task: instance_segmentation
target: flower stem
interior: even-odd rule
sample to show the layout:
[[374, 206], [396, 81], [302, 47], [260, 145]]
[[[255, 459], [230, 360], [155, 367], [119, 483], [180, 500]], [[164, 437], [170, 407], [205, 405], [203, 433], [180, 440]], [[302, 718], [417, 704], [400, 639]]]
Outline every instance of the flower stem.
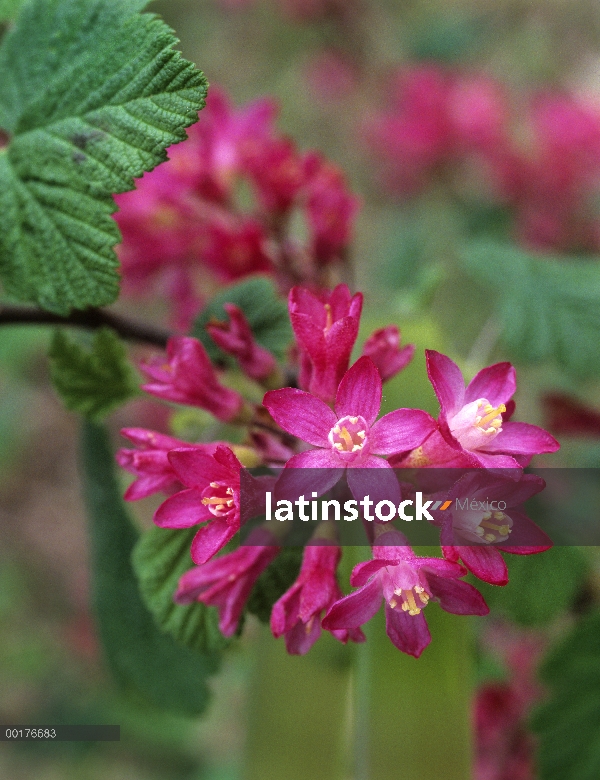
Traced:
[[260, 637], [257, 642], [255, 663], [247, 716], [248, 727], [243, 780], [341, 780], [344, 776], [344, 751], [347, 741], [344, 727], [347, 721], [345, 717], [349, 674], [348, 651], [328, 635], [323, 637], [305, 657], [287, 656], [283, 640], [275, 641], [266, 627], [262, 627]]
[[[357, 755], [354, 780], [441, 780], [468, 780], [471, 776], [471, 650], [469, 621], [462, 617], [447, 614], [432, 603], [426, 611], [433, 641], [418, 660], [398, 651], [386, 636], [383, 610], [369, 623], [366, 632], [370, 646], [370, 669], [359, 673], [368, 675], [368, 681], [358, 683], [357, 707], [368, 710], [360, 713], [358, 725], [368, 720], [368, 756]], [[361, 702], [361, 692], [368, 691], [368, 703]], [[357, 731], [359, 742], [364, 739]]]

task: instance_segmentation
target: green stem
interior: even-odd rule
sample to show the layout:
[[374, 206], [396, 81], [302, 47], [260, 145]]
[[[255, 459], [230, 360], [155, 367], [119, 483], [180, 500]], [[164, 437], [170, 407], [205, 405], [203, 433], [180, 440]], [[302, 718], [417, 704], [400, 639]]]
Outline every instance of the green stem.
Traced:
[[[370, 648], [371, 668], [360, 672], [369, 676], [368, 682], [358, 684], [358, 691], [369, 691], [369, 703], [362, 702], [358, 696], [357, 708], [367, 708], [359, 723], [368, 718], [368, 757], [360, 757], [355, 773], [356, 780], [405, 780], [467, 780], [471, 777], [471, 662], [472, 658], [469, 622], [467, 618], [446, 614], [434, 603], [425, 610], [433, 641], [418, 660], [399, 652], [386, 636], [383, 609], [369, 624], [366, 631]], [[363, 774], [368, 761], [368, 775]]]
[[283, 640], [275, 641], [266, 627], [262, 627], [261, 635], [257, 643], [255, 665], [247, 717], [248, 728], [243, 780], [338, 780], [344, 777], [344, 753], [347, 748], [347, 736], [345, 732], [349, 670], [348, 650], [328, 635], [323, 637], [306, 657], [287, 656]]

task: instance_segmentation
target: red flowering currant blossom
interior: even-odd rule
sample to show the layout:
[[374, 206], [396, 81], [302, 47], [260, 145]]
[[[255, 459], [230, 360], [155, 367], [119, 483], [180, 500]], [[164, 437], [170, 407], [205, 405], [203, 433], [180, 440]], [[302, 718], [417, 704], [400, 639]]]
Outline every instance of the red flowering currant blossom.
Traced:
[[[336, 578], [336, 570], [341, 557], [341, 548], [324, 539], [311, 541], [304, 549], [302, 566], [298, 577], [294, 583], [273, 606], [270, 624], [274, 637], [278, 638], [284, 635], [288, 654], [305, 655], [321, 635], [321, 614], [343, 596]], [[366, 641], [364, 635], [359, 628], [349, 631], [345, 629], [332, 631], [333, 635], [345, 644], [350, 639], [356, 642]]]
[[257, 579], [279, 553], [280, 549], [276, 537], [265, 528], [257, 528], [252, 531], [245, 544], [234, 551], [191, 569], [181, 577], [174, 599], [178, 604], [186, 604], [196, 601], [216, 606], [219, 612], [219, 627], [224, 636], [229, 637], [235, 633], [244, 607]]
[[[442, 551], [446, 559], [456, 562], [460, 560], [465, 567], [481, 580], [496, 585], [506, 585], [508, 581], [508, 570], [500, 551], [524, 555], [543, 552], [552, 546], [551, 539], [522, 511], [524, 502], [544, 489], [546, 483], [539, 476], [519, 474], [518, 479], [507, 475], [480, 470], [469, 472], [459, 479], [444, 498], [452, 501], [452, 508], [444, 512], [433, 512], [434, 517], [441, 519], [441, 539]], [[491, 511], [480, 508], [474, 510], [457, 508], [456, 499], [464, 501], [465, 497], [476, 504], [503, 501], [506, 509]]]
[[484, 648], [495, 655], [508, 672], [508, 680], [488, 682], [477, 688], [474, 706], [475, 749], [474, 780], [534, 780], [537, 776], [535, 769], [536, 741], [531, 733], [528, 723], [532, 707], [543, 698], [544, 691], [537, 678], [537, 669], [548, 642], [541, 635], [519, 632], [508, 624], [499, 623], [488, 628], [483, 637]]
[[341, 379], [348, 367], [351, 353], [358, 334], [363, 298], [362, 293], [356, 293], [353, 297], [346, 285], [340, 284], [330, 293], [325, 292], [318, 296], [304, 287], [295, 287], [290, 291], [288, 305], [290, 318], [300, 353], [300, 387], [327, 402], [334, 400]]
[[207, 325], [207, 330], [214, 342], [225, 352], [235, 357], [238, 361], [243, 371], [250, 377], [257, 380], [264, 380], [272, 374], [276, 368], [276, 361], [272, 353], [257, 343], [247, 320], [242, 310], [234, 304], [226, 303], [222, 306], [230, 318], [228, 323], [212, 321]]
[[600, 410], [584, 404], [569, 395], [562, 393], [549, 393], [542, 398], [542, 403], [548, 423], [548, 427], [555, 433], [559, 435], [590, 438], [600, 438]]
[[305, 198], [305, 207], [308, 226], [312, 236], [312, 252], [317, 263], [324, 265], [340, 259], [342, 251], [351, 243], [353, 224], [359, 208], [359, 199], [348, 192], [344, 175], [339, 169], [327, 161], [320, 153], [312, 152], [306, 155], [304, 163], [306, 177]]
[[197, 339], [189, 337], [173, 337], [168, 340], [166, 361], [158, 356], [150, 362], [142, 363], [140, 367], [144, 374], [153, 381], [142, 386], [143, 390], [153, 395], [168, 401], [202, 408], [208, 411], [220, 420], [227, 422], [240, 417], [244, 407], [244, 400], [240, 394], [220, 384], [213, 367], [204, 347]]
[[233, 281], [255, 273], [267, 273], [274, 269], [267, 251], [268, 236], [262, 225], [253, 218], [237, 218], [231, 219], [215, 219], [210, 221], [204, 227], [202, 247], [202, 259], [205, 265], [211, 269], [220, 281], [225, 282]]
[[463, 76], [433, 65], [426, 65], [404, 69], [396, 75], [395, 94], [391, 94], [391, 108], [381, 113], [368, 122], [365, 135], [366, 141], [386, 163], [384, 175], [389, 187], [403, 194], [411, 193], [421, 188], [432, 178], [442, 165], [465, 157], [480, 156], [505, 145], [509, 113], [507, 100], [502, 87], [487, 77], [480, 75]]
[[396, 530], [381, 532], [373, 551], [373, 560], [360, 563], [353, 570], [350, 582], [359, 589], [332, 605], [321, 624], [328, 630], [355, 629], [370, 620], [380, 608], [382, 597], [385, 602], [387, 634], [397, 648], [417, 658], [432, 640], [423, 612], [430, 600], [438, 601], [443, 610], [456, 614], [487, 615], [489, 610], [481, 594], [472, 586], [458, 579], [466, 573], [460, 565], [443, 559], [419, 557], [408, 546], [405, 537]]
[[[173, 449], [193, 446], [188, 443], [167, 435], [141, 428], [127, 428], [121, 430], [121, 435], [127, 438], [136, 445], [137, 449], [121, 448], [116, 455], [116, 460], [120, 466], [138, 477], [128, 488], [124, 495], [125, 500], [133, 502], [158, 492], [170, 492], [178, 488], [181, 484], [168, 459], [168, 452]], [[199, 451], [211, 454], [220, 442], [215, 443], [192, 445]]]
[[306, 181], [303, 160], [294, 142], [287, 138], [276, 138], [272, 137], [268, 143], [248, 145], [245, 157], [245, 171], [249, 176], [259, 201], [264, 211], [276, 219], [287, 213], [293, 205]]
[[426, 350], [428, 375], [440, 403], [439, 430], [446, 442], [467, 457], [466, 465], [481, 466], [488, 468], [517, 468], [527, 465], [534, 454], [555, 452], [561, 446], [551, 435], [539, 427], [525, 423], [505, 421], [502, 416], [507, 412], [507, 406], [516, 389], [515, 368], [509, 363], [498, 363], [481, 370], [466, 387], [460, 369], [449, 357], [435, 351]]
[[397, 409], [376, 421], [380, 408], [382, 396], [382, 381], [373, 361], [367, 357], [361, 357], [345, 374], [337, 391], [334, 411], [317, 397], [301, 390], [289, 388], [271, 391], [265, 395], [263, 402], [276, 422], [286, 431], [317, 448], [297, 454], [287, 462], [286, 469], [321, 469], [322, 484], [313, 489], [328, 487], [340, 478], [336, 470], [348, 468], [348, 484], [356, 498], [373, 492], [373, 481], [365, 478], [363, 469], [392, 469], [382, 456], [415, 448], [437, 427], [435, 422], [425, 411], [410, 409]]
[[196, 448], [188, 447], [170, 451], [168, 456], [170, 465], [179, 482], [187, 488], [168, 498], [155, 512], [154, 521], [157, 526], [165, 528], [187, 528], [200, 523], [206, 523], [197, 533], [192, 542], [191, 556], [195, 563], [200, 564], [207, 561], [226, 545], [240, 528], [240, 474], [241, 464], [228, 446], [217, 446], [213, 455], [209, 455]]
[[410, 344], [400, 348], [401, 336], [399, 329], [394, 325], [390, 325], [374, 332], [367, 340], [364, 345], [362, 354], [371, 358], [377, 367], [383, 382], [387, 381], [404, 369], [413, 358], [416, 345]]

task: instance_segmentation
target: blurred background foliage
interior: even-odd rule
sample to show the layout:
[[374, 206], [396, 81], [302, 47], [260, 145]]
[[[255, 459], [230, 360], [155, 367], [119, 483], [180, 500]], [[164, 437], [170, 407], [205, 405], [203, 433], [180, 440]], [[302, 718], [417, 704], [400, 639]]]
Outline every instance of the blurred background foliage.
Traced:
[[[484, 73], [505, 85], [517, 99], [535, 90], [577, 91], [600, 103], [600, 6], [591, 0], [370, 0], [348, 3], [353, 13], [298, 20], [297, 3], [272, 0], [156, 0], [151, 7], [177, 31], [184, 55], [201, 66], [211, 84], [225, 87], [238, 105], [262, 95], [275, 95], [281, 104], [280, 127], [304, 149], [316, 147], [342, 168], [362, 202], [352, 253], [356, 287], [367, 292], [362, 336], [393, 321], [401, 327], [404, 342], [418, 345], [414, 362], [386, 386], [382, 413], [402, 405], [438, 412], [425, 372], [423, 349], [438, 349], [454, 356], [468, 375], [494, 360], [513, 358], [519, 370], [518, 417], [544, 424], [543, 395], [563, 391], [600, 408], [599, 264], [593, 253], [555, 257], [570, 267], [544, 267], [524, 249], [506, 240], [506, 214], [485, 201], [465, 203], [441, 176], [410, 198], [389, 194], [365, 138], [369, 120], [388, 107], [390, 74], [403, 65], [432, 62], [467, 73]], [[315, 694], [320, 714], [311, 737], [320, 762], [299, 764], [297, 778], [327, 776], [350, 749], [328, 726], [355, 718], [347, 694], [351, 651], [322, 641], [306, 660], [287, 657], [250, 618], [242, 640], [225, 655], [222, 672], [210, 678], [213, 701], [204, 720], [175, 717], [123, 697], [113, 685], [102, 661], [90, 615], [85, 514], [79, 488], [76, 421], [61, 408], [50, 387], [45, 357], [50, 338], [44, 329], [3, 328], [0, 339], [0, 719], [4, 723], [121, 723], [123, 740], [115, 744], [5, 745], [0, 748], [0, 778], [22, 779], [232, 780], [241, 777], [244, 747], [269, 757], [261, 777], [281, 778], [284, 758], [296, 749], [294, 723], [315, 713]], [[562, 641], [581, 613], [592, 612], [600, 599], [599, 561], [593, 550], [562, 549], [537, 558], [512, 557], [507, 589], [485, 588], [493, 615], [473, 624], [479, 634], [477, 682], [508, 679], [511, 670], [492, 635], [504, 619], [545, 644]], [[548, 689], [558, 686], [558, 699], [536, 718], [536, 729], [561, 736], [568, 691], [559, 684], [566, 644], [543, 667]], [[600, 466], [600, 449], [594, 441], [566, 435], [552, 464]], [[596, 778], [593, 755], [579, 775], [564, 773], [570, 758], [555, 756], [542, 752], [543, 778]], [[156, 410], [138, 399], [113, 415], [110, 426], [115, 439], [120, 426], [155, 418]], [[592, 682], [597, 685], [597, 619], [593, 613], [579, 628]], [[376, 725], [383, 729], [392, 715], [396, 688], [385, 684], [385, 665], [373, 683], [383, 698]], [[265, 741], [243, 726], [271, 712]], [[151, 498], [136, 508], [136, 521], [147, 527], [154, 505]], [[585, 675], [576, 667], [569, 672], [584, 691]], [[422, 667], [425, 685], [435, 685], [433, 673]], [[7, 2], [0, 15], [9, 18], [17, 3]], [[248, 684], [252, 676], [265, 684], [258, 692]], [[151, 308], [135, 304], [146, 315]]]

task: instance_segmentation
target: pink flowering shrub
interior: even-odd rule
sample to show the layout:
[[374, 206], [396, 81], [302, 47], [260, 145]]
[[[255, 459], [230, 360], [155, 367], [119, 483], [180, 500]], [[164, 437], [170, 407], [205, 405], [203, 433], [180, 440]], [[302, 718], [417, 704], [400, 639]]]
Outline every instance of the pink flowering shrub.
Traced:
[[540, 251], [593, 252], [600, 248], [600, 221], [594, 208], [600, 185], [600, 108], [568, 93], [543, 90], [524, 97], [510, 94], [507, 88], [486, 75], [447, 70], [436, 65], [423, 65], [400, 69], [390, 90], [386, 109], [378, 113], [367, 123], [365, 140], [383, 164], [382, 175], [388, 188], [405, 197], [413, 195], [438, 182], [445, 182], [463, 198], [488, 201], [507, 208], [512, 216], [512, 236], [526, 247]]
[[[119, 211], [116, 218], [124, 238], [120, 250], [125, 292], [167, 295], [175, 326], [185, 330], [204, 302], [202, 290], [220, 283], [229, 282], [259, 272], [273, 274], [284, 293], [299, 278], [317, 282], [328, 266], [346, 262], [359, 200], [349, 192], [343, 173], [318, 152], [301, 152], [292, 140], [282, 135], [274, 125], [278, 109], [273, 99], [261, 98], [238, 109], [232, 105], [225, 92], [212, 86], [198, 122], [188, 130], [188, 142], [169, 148], [170, 161], [144, 176], [135, 191], [118, 196]], [[294, 235], [291, 224], [295, 214], [300, 214], [306, 226], [307, 237]], [[240, 197], [242, 184], [250, 190], [251, 204]]]
[[[161, 399], [202, 408], [218, 418], [247, 428], [244, 448], [224, 442], [191, 445], [146, 431], [123, 431], [140, 449], [120, 451], [119, 462], [138, 477], [126, 496], [130, 501], [161, 489], [170, 495], [153, 515], [157, 526], [176, 530], [199, 526], [190, 549], [195, 566], [181, 577], [175, 598], [178, 603], [200, 602], [218, 607], [221, 632], [230, 637], [238, 630], [242, 614], [259, 578], [278, 557], [288, 531], [286, 524], [264, 520], [236, 550], [224, 551], [249, 517], [265, 513], [264, 489], [278, 496], [325, 495], [346, 473], [348, 487], [358, 503], [371, 495], [396, 504], [415, 488], [397, 482], [393, 466], [425, 467], [424, 476], [438, 465], [472, 470], [453, 486], [438, 488], [448, 505], [469, 478], [467, 494], [478, 498], [484, 491], [505, 499], [506, 512], [433, 512], [432, 522], [440, 528], [440, 558], [415, 555], [406, 537], [380, 519], [363, 517], [374, 557], [355, 566], [349, 583], [357, 589], [344, 597], [337, 575], [342, 545], [335, 524], [321, 523], [306, 548], [298, 577], [271, 605], [271, 628], [276, 637], [284, 636], [289, 653], [305, 654], [325, 629], [340, 641], [365, 641], [360, 627], [385, 603], [388, 636], [400, 650], [418, 657], [431, 640], [423, 612], [431, 600], [451, 613], [483, 615], [489, 611], [478, 589], [463, 580], [468, 570], [487, 582], [505, 586], [509, 578], [500, 550], [523, 554], [540, 553], [552, 544], [519, 510], [523, 501], [543, 488], [542, 479], [521, 475], [534, 454], [554, 452], [559, 444], [539, 427], [506, 420], [516, 386], [515, 369], [507, 362], [483, 368], [466, 387], [461, 372], [449, 358], [436, 352], [428, 352], [428, 373], [441, 406], [437, 421], [420, 409], [397, 409], [379, 418], [383, 383], [402, 370], [413, 356], [414, 346], [401, 346], [400, 332], [393, 325], [379, 330], [366, 340], [363, 355], [351, 363], [361, 315], [362, 297], [341, 284], [332, 291], [315, 292], [296, 286], [289, 292], [289, 314], [295, 338], [294, 366], [276, 367], [274, 356], [258, 346], [240, 307], [225, 304], [231, 319], [229, 326], [207, 326], [217, 343], [237, 358], [242, 371], [268, 387], [274, 377], [295, 376], [299, 387], [286, 385], [266, 391], [261, 405], [226, 387], [200, 341], [190, 337], [172, 337], [165, 358], [158, 357], [140, 366], [151, 380], [143, 389]], [[250, 497], [242, 488], [242, 464], [233, 449], [254, 465], [279, 466], [279, 474], [251, 477]], [[509, 476], [485, 477], [489, 468], [509, 469]]]

